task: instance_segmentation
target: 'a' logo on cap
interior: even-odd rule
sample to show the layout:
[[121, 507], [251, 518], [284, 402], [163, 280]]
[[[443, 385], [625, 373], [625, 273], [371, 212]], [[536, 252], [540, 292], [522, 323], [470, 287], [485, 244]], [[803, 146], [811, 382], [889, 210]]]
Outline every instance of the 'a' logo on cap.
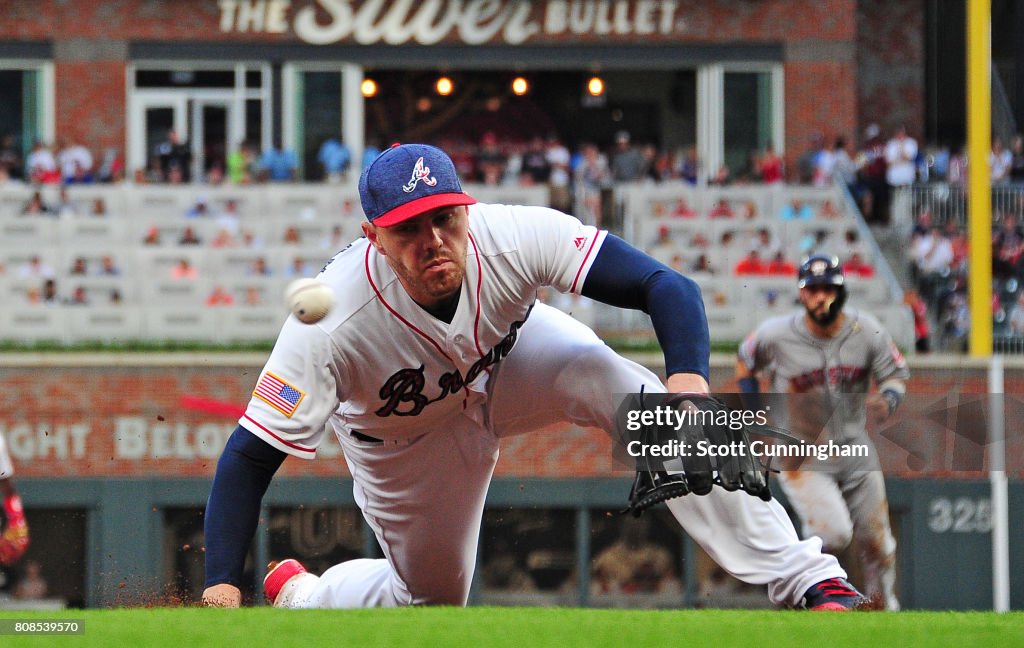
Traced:
[[427, 186], [432, 187], [437, 184], [436, 178], [430, 177], [430, 169], [424, 163], [423, 157], [420, 157], [415, 163], [410, 180], [403, 186], [403, 191], [410, 194], [416, 187], [418, 182], [422, 181]]

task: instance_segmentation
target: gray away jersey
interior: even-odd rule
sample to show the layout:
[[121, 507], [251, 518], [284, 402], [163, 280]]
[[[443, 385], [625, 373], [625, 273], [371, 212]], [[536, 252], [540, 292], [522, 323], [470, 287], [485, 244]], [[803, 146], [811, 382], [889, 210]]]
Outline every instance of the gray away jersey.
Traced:
[[[874, 317], [856, 309], [848, 308], [844, 310], [846, 318], [838, 335], [829, 339], [814, 336], [807, 327], [804, 310], [768, 319], [746, 338], [739, 348], [739, 358], [752, 372], [767, 376], [772, 394], [828, 393], [830, 405], [838, 416], [833, 416], [829, 427], [832, 438], [839, 442], [865, 438], [866, 415], [864, 401], [872, 376], [878, 384], [890, 378], [907, 380], [909, 373], [905, 359], [889, 334]], [[776, 423], [788, 427], [789, 422], [783, 413]]]

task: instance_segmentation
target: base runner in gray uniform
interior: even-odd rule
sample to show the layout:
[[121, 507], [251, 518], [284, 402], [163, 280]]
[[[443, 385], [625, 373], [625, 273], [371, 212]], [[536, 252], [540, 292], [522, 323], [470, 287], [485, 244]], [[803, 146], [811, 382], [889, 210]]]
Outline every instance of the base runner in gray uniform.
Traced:
[[[776, 421], [805, 438], [814, 438], [816, 443], [865, 448], [867, 456], [829, 456], [826, 461], [804, 461], [800, 470], [783, 470], [778, 481], [802, 522], [804, 535], [821, 537], [825, 551], [840, 554], [855, 537], [862, 554], [866, 595], [881, 595], [887, 610], [900, 609], [895, 592], [895, 541], [891, 533], [884, 480], [874, 447], [866, 431], [867, 416], [879, 423], [894, 412], [905, 394], [909, 373], [904, 357], [875, 317], [843, 305], [846, 299], [845, 277], [836, 257], [813, 254], [799, 268], [798, 285], [802, 311], [768, 319], [747, 337], [739, 349], [736, 373], [741, 389], [749, 394], [759, 392], [758, 375], [767, 376], [773, 395], [787, 394], [788, 416]], [[879, 384], [878, 393], [869, 393], [872, 377]]]

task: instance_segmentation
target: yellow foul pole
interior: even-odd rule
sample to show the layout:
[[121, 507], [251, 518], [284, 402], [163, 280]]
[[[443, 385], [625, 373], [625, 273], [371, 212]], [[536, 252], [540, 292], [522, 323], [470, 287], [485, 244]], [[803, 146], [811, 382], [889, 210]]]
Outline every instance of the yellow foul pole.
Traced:
[[991, 247], [992, 225], [989, 157], [991, 149], [990, 22], [991, 8], [990, 0], [967, 0], [967, 63], [968, 175], [969, 291], [971, 320], [969, 348], [972, 357], [990, 357], [992, 353], [992, 314]]

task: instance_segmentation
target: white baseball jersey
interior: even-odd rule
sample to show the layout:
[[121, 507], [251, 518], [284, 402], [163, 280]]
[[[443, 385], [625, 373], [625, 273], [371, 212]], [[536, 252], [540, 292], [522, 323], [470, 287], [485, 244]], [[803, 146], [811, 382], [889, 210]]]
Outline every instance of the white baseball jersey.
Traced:
[[455, 414], [478, 415], [490, 369], [510, 352], [534, 304], [537, 287], [551, 286], [560, 291], [579, 293], [606, 233], [555, 210], [537, 207], [476, 204], [469, 206], [469, 239], [465, 275], [458, 307], [450, 324], [436, 319], [412, 300], [383, 256], [363, 237], [335, 256], [318, 276], [334, 290], [336, 305], [321, 322], [308, 326], [289, 316], [239, 423], [277, 449], [302, 458], [314, 458], [328, 419], [339, 437], [355, 433], [392, 443], [404, 443]]

